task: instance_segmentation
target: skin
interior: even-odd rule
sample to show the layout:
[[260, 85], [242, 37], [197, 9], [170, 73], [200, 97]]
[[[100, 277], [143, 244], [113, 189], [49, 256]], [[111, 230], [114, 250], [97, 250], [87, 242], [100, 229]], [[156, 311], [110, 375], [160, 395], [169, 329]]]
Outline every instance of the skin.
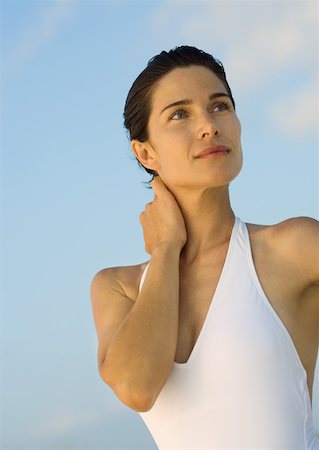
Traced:
[[[91, 295], [99, 343], [98, 356], [100, 374], [106, 383], [110, 385], [121, 401], [137, 411], [146, 411], [151, 408], [169, 375], [174, 361], [179, 363], [188, 362], [204, 323], [222, 271], [228, 247], [235, 216], [230, 204], [228, 186], [240, 171], [242, 164], [242, 152], [240, 140], [240, 122], [229, 100], [225, 96], [209, 102], [209, 96], [217, 92], [226, 93], [224, 86], [214, 73], [205, 67], [192, 66], [174, 70], [160, 79], [152, 92], [151, 109], [148, 126], [149, 138], [147, 142], [131, 141], [132, 150], [143, 165], [158, 172], [159, 176], [151, 183], [155, 196], [140, 215], [146, 250], [152, 261], [144, 287], [139, 294], [139, 285], [146, 263], [124, 267], [106, 268], [99, 272], [92, 282]], [[310, 218], [300, 217], [286, 220], [274, 225], [247, 224], [255, 270], [267, 299], [289, 333], [306, 373], [310, 399], [319, 341], [319, 239], [318, 222]], [[195, 158], [201, 150], [213, 145], [225, 145], [231, 150], [228, 154], [208, 159]], [[194, 103], [160, 112], [169, 104], [186, 98]]]
[[[131, 142], [133, 151], [144, 166], [156, 170], [164, 184], [174, 196], [183, 215], [187, 232], [187, 241], [180, 258], [187, 263], [194, 263], [208, 251], [229, 238], [234, 218], [230, 205], [228, 187], [229, 182], [237, 176], [242, 166], [242, 152], [240, 139], [241, 126], [230, 100], [226, 97], [208, 101], [209, 95], [215, 92], [227, 92], [223, 84], [211, 70], [198, 66], [192, 66], [188, 68], [176, 69], [160, 79], [152, 98], [152, 107], [148, 126], [150, 139], [145, 144], [135, 140]], [[232, 149], [228, 155], [212, 159], [199, 159], [194, 157], [203, 149], [214, 145], [224, 145]], [[163, 108], [174, 101], [187, 98], [194, 100], [193, 105], [173, 107], [161, 113]], [[177, 110], [181, 112], [171, 118], [172, 114]]]
[[[175, 69], [160, 79], [152, 94], [151, 113], [148, 124], [149, 138], [146, 142], [131, 140], [132, 151], [144, 166], [157, 171], [159, 175], [151, 184], [154, 191], [154, 200], [148, 204], [139, 217], [143, 228], [146, 251], [150, 254], [161, 245], [177, 245], [180, 250], [180, 319], [178, 342], [175, 361], [182, 362], [187, 360], [199, 334], [222, 269], [234, 220], [234, 213], [231, 208], [228, 185], [238, 174], [242, 166], [241, 129], [240, 122], [230, 100], [224, 97], [209, 101], [208, 96], [215, 92], [227, 92], [222, 83], [212, 71], [202, 66], [191, 66]], [[315, 365], [319, 342], [319, 260], [318, 256], [319, 232], [318, 222], [310, 218], [299, 217], [286, 220], [274, 225], [247, 224], [256, 271], [266, 296], [291, 336], [307, 375], [308, 388], [311, 397]], [[138, 284], [146, 264], [129, 267], [118, 272], [118, 281], [128, 297], [134, 300], [138, 294]], [[199, 159], [195, 157], [202, 149], [215, 145], [225, 145], [231, 149], [230, 154], [210, 159]], [[161, 114], [162, 109], [168, 104], [185, 98], [194, 100], [191, 105], [170, 108]]]

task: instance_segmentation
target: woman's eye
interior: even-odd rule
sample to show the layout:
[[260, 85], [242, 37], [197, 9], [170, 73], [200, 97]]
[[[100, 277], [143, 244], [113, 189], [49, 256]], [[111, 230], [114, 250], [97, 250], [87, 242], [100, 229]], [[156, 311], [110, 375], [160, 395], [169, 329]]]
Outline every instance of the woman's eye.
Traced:
[[[184, 117], [182, 116], [188, 113], [184, 110], [177, 110], [170, 116], [170, 120], [177, 120]], [[229, 104], [225, 102], [219, 102], [219, 103], [214, 105], [212, 109], [213, 112], [217, 107], [220, 111], [222, 111], [229, 110], [230, 108]], [[177, 119], [173, 117], [177, 116]]]
[[175, 111], [174, 114], [169, 118], [172, 120], [177, 120], [172, 118], [176, 117], [175, 116], [181, 113], [184, 114], [185, 114], [187, 113], [183, 110], [177, 110], [179, 111]]
[[222, 110], [228, 110], [229, 108], [229, 107], [228, 103], [224, 102], [221, 102], [219, 103], [212, 108], [215, 109], [217, 107], [222, 107]]

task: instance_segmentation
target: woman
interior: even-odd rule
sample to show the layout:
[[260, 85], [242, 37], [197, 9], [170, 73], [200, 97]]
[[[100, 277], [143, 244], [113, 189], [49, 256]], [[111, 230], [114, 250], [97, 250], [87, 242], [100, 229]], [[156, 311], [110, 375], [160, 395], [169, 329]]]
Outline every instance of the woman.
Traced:
[[125, 125], [130, 134], [131, 146], [138, 161], [153, 177], [154, 200], [147, 204], [140, 217], [149, 262], [134, 266], [106, 268], [97, 273], [92, 282], [91, 296], [99, 343], [98, 358], [100, 375], [122, 402], [140, 413], [160, 449], [230, 449], [319, 450], [319, 442], [312, 423], [311, 396], [319, 338], [319, 299], [318, 222], [310, 218], [292, 218], [271, 226], [244, 223], [233, 212], [230, 203], [228, 185], [240, 172], [242, 164], [241, 129], [234, 102], [222, 64], [210, 55], [194, 47], [182, 46], [155, 56], [133, 84], [127, 97], [124, 114]]

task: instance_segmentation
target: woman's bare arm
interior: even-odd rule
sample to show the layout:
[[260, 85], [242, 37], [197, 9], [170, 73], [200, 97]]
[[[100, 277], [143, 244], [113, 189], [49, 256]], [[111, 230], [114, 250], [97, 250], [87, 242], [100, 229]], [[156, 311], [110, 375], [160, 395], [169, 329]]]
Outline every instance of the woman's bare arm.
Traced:
[[145, 411], [151, 408], [167, 379], [173, 364], [177, 344], [179, 305], [179, 267], [180, 253], [187, 239], [184, 219], [174, 198], [159, 178], [152, 181], [155, 197], [153, 202], [146, 205], [145, 212], [141, 213], [140, 219], [143, 229], [146, 251], [152, 256], [142, 289], [134, 302], [128, 299], [116, 283], [112, 269], [107, 269], [107, 274], [95, 278], [92, 283], [91, 295], [99, 342], [98, 360], [100, 373], [105, 382], [110, 385], [120, 400], [135, 410]]
[[[100, 335], [98, 356], [100, 373], [105, 382], [111, 387], [122, 402], [134, 409], [140, 411], [146, 411], [151, 407], [165, 383], [172, 367], [176, 349], [178, 328], [179, 300], [179, 260], [180, 250], [172, 246], [161, 245], [153, 253], [143, 286], [133, 305], [123, 318], [114, 313], [114, 308], [123, 309], [123, 300], [113, 291], [105, 292], [104, 320], [100, 325]], [[96, 292], [98, 288], [92, 284], [92, 301], [94, 306], [95, 297], [101, 295]], [[117, 326], [112, 336], [106, 331]], [[114, 324], [114, 321], [120, 321], [120, 323]]]

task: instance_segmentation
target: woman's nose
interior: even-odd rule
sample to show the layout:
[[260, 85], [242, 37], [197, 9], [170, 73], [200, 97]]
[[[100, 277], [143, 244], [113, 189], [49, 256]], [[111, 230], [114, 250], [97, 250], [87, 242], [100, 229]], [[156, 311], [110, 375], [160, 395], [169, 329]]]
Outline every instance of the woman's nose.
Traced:
[[199, 119], [198, 118], [197, 132], [198, 138], [201, 139], [206, 135], [210, 135], [213, 136], [218, 134], [219, 133], [219, 129], [216, 121], [207, 111], [206, 113], [202, 113]]

